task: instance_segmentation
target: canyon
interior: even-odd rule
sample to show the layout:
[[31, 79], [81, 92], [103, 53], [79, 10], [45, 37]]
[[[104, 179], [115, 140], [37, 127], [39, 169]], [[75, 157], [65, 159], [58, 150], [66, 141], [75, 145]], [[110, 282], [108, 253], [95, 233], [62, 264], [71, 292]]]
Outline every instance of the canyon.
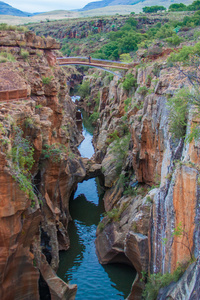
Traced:
[[[154, 55], [145, 65], [142, 55], [138, 52], [139, 65], [129, 70], [121, 81], [117, 75], [111, 77], [103, 71], [88, 70], [83, 77], [76, 75], [73, 68], [66, 71], [57, 64], [56, 57], [61, 56], [59, 43], [53, 38], [44, 38], [37, 36], [32, 32], [0, 31], [0, 50], [10, 54], [16, 59], [0, 63], [0, 91], [6, 91], [26, 89], [27, 93], [25, 98], [0, 102], [0, 139], [1, 143], [0, 186], [0, 299], [42, 299], [39, 291], [44, 285], [52, 299], [75, 299], [77, 289], [77, 285], [67, 284], [56, 275], [59, 264], [59, 251], [69, 249], [68, 224], [71, 220], [69, 209], [70, 196], [76, 190], [78, 182], [99, 176], [105, 190], [104, 203], [106, 213], [102, 221], [98, 225], [95, 244], [99, 261], [103, 264], [119, 262], [133, 266], [138, 273], [127, 299], [142, 299], [142, 292], [144, 288], [143, 274], [162, 273], [173, 273], [180, 263], [186, 265], [185, 272], [178, 282], [160, 290], [157, 299], [200, 299], [199, 280], [200, 221], [199, 200], [199, 156], [200, 146], [199, 139], [188, 142], [182, 138], [174, 140], [169, 128], [169, 110], [166, 102], [183, 86], [189, 86], [187, 78], [175, 67], [167, 65], [166, 61], [169, 54], [164, 48], [162, 55]], [[94, 122], [95, 129], [93, 141], [95, 152], [91, 159], [81, 157], [77, 147], [84, 138], [77, 126], [77, 107], [71, 100], [67, 81], [72, 83], [74, 79], [79, 83], [89, 82], [90, 90], [88, 97], [84, 97], [77, 103], [90, 114], [95, 113], [95, 106], [99, 116]], [[200, 124], [199, 116], [193, 107], [189, 111], [185, 130], [188, 134], [194, 126]], [[126, 90], [123, 85], [127, 74], [132, 74], [136, 79], [137, 84]], [[23, 160], [24, 152], [30, 158], [29, 162]], [[174, 235], [178, 227], [182, 227], [179, 235]], [[27, 185], [23, 185], [24, 176], [28, 178]], [[19, 171], [19, 163], [24, 169]], [[31, 160], [32, 166], [28, 168]]]

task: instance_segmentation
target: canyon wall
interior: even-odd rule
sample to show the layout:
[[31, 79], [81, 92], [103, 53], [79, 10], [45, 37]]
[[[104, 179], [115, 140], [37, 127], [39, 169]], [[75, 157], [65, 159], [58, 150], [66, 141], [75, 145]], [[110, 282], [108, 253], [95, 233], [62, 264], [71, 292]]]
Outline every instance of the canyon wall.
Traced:
[[[70, 243], [67, 231], [67, 225], [70, 218], [68, 207], [69, 199], [72, 191], [76, 186], [86, 175], [86, 163], [81, 159], [76, 146], [84, 139], [76, 127], [76, 109], [68, 94], [65, 72], [56, 65], [56, 51], [60, 46], [53, 38], [43, 39], [30, 32], [0, 31], [0, 53], [9, 53], [13, 61], [6, 60], [0, 64], [0, 89], [5, 91], [27, 89], [27, 98], [4, 102], [0, 102], [0, 131], [1, 145], [0, 158], [1, 162], [0, 171], [0, 254], [0, 299], [39, 299], [39, 282], [40, 275], [48, 287], [52, 299], [75, 299], [77, 285], [68, 285], [56, 276], [59, 260], [59, 250], [68, 250]], [[31, 168], [27, 167], [33, 162]]]
[[[99, 115], [94, 142], [96, 153], [96, 161], [101, 163], [107, 189], [104, 198], [105, 208], [108, 213], [98, 228], [96, 242], [99, 259], [101, 263], [118, 262], [123, 261], [134, 266], [138, 274], [128, 299], [141, 299], [141, 291], [144, 287], [141, 281], [142, 273], [161, 273], [172, 272], [177, 268], [179, 263], [183, 265], [195, 257], [197, 261], [194, 266], [198, 269], [199, 263], [199, 216], [199, 157], [200, 145], [198, 140], [189, 143], [181, 139], [174, 139], [169, 129], [169, 109], [167, 105], [167, 99], [175, 94], [182, 86], [190, 86], [186, 76], [180, 73], [178, 69], [166, 65], [166, 54], [164, 57], [154, 60], [146, 66], [129, 71], [137, 80], [137, 86], [133, 87], [128, 91], [123, 88], [123, 81], [120, 85], [117, 76], [106, 86], [102, 86], [100, 92]], [[199, 118], [192, 108], [188, 115], [186, 133], [190, 132], [192, 127], [199, 123]], [[186, 299], [192, 299], [193, 292], [197, 290], [197, 300], [199, 295], [197, 282], [192, 281], [189, 294]], [[95, 95], [99, 82], [98, 80], [95, 86], [92, 74], [84, 80], [89, 80]], [[181, 299], [185, 299], [186, 295], [182, 287]], [[171, 295], [177, 293], [173, 291]]]
[[[182, 139], [173, 139], [169, 127], [169, 112], [166, 99], [173, 96], [182, 86], [188, 86], [187, 78], [175, 68], [167, 66], [165, 55], [158, 59], [129, 71], [137, 80], [137, 84], [126, 89], [119, 77], [91, 71], [83, 79], [89, 81], [91, 90], [90, 97], [81, 104], [89, 113], [96, 112], [99, 117], [95, 122], [96, 128], [93, 142], [95, 149], [95, 162], [89, 165], [87, 159], [82, 159], [78, 153], [77, 146], [83, 138], [77, 129], [76, 122], [75, 106], [68, 95], [68, 88], [64, 71], [56, 65], [56, 56], [59, 45], [55, 40], [37, 37], [31, 32], [21, 33], [0, 31], [1, 42], [0, 46], [1, 52], [10, 53], [14, 58], [13, 62], [8, 60], [0, 64], [0, 91], [8, 91], [22, 89], [27, 89], [27, 98], [14, 101], [0, 103], [0, 139], [1, 143], [0, 160], [0, 204], [0, 299], [39, 299], [39, 284], [44, 280], [52, 299], [75, 299], [77, 286], [67, 284], [55, 275], [59, 261], [58, 250], [67, 250], [70, 245], [67, 230], [68, 223], [71, 218], [68, 210], [69, 198], [76, 185], [84, 179], [100, 174], [100, 166], [104, 177], [105, 192], [104, 201], [107, 214], [98, 227], [96, 243], [100, 263], [120, 262], [132, 265], [138, 272], [128, 299], [141, 299], [141, 293], [145, 283], [140, 280], [143, 273], [173, 272], [179, 263], [185, 264], [193, 255], [196, 259], [178, 283], [159, 293], [159, 299], [163, 299], [166, 295], [175, 298], [179, 295], [184, 299], [186, 287], [188, 291], [187, 299], [199, 299], [198, 281], [200, 240], [199, 183], [199, 141], [186, 142]], [[188, 115], [186, 132], [189, 133], [194, 125], [199, 123], [199, 116], [191, 109]], [[173, 235], [179, 226], [182, 234]], [[19, 169], [19, 165], [23, 167], [23, 173]], [[26, 161], [25, 152], [30, 159]], [[22, 184], [27, 177], [26, 185]]]

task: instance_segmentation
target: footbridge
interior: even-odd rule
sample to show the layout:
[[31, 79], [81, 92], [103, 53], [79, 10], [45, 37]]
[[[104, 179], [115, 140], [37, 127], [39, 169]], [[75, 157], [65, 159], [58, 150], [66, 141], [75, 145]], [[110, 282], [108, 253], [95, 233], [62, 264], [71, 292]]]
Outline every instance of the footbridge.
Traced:
[[90, 58], [91, 59], [84, 57], [59, 57], [61, 58], [57, 58], [57, 61], [60, 66], [69, 65], [83, 65], [92, 67], [103, 68], [106, 70], [108, 68], [120, 69], [125, 70], [132, 68], [138, 64], [136, 63], [127, 63], [116, 61], [106, 60]]

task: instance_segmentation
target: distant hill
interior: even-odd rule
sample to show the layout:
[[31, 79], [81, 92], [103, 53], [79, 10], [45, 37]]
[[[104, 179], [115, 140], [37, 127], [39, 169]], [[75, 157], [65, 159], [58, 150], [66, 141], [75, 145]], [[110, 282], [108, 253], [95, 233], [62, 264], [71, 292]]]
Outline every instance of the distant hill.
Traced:
[[108, 6], [123, 5], [134, 5], [141, 2], [143, 2], [146, 0], [103, 0], [101, 1], [91, 2], [86, 5], [82, 10], [87, 10], [96, 9]]
[[32, 16], [35, 14], [24, 12], [15, 8], [4, 2], [0, 1], [0, 15], [9, 15], [16, 16], [25, 17]]
[[139, 12], [138, 11], [138, 7], [140, 11], [142, 11], [142, 7], [146, 6], [161, 5], [162, 5], [167, 8], [173, 3], [183, 3], [186, 5], [192, 4], [191, 3], [195, 0], [100, 0], [102, 1], [90, 2], [80, 10], [78, 11], [85, 11], [102, 8], [110, 6], [125, 6], [129, 5], [133, 6], [133, 11]]

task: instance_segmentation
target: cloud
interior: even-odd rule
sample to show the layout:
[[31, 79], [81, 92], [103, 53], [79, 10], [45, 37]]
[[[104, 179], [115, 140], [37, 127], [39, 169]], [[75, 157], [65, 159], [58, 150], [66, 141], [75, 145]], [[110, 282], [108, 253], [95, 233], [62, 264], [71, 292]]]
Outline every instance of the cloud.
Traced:
[[23, 11], [30, 12], [45, 12], [53, 10], [67, 10], [78, 9], [83, 8], [86, 4], [90, 2], [90, 0], [78, 0], [74, 1], [68, 0], [36, 0], [32, 1], [24, 0], [4, 0], [4, 2], [14, 7]]

